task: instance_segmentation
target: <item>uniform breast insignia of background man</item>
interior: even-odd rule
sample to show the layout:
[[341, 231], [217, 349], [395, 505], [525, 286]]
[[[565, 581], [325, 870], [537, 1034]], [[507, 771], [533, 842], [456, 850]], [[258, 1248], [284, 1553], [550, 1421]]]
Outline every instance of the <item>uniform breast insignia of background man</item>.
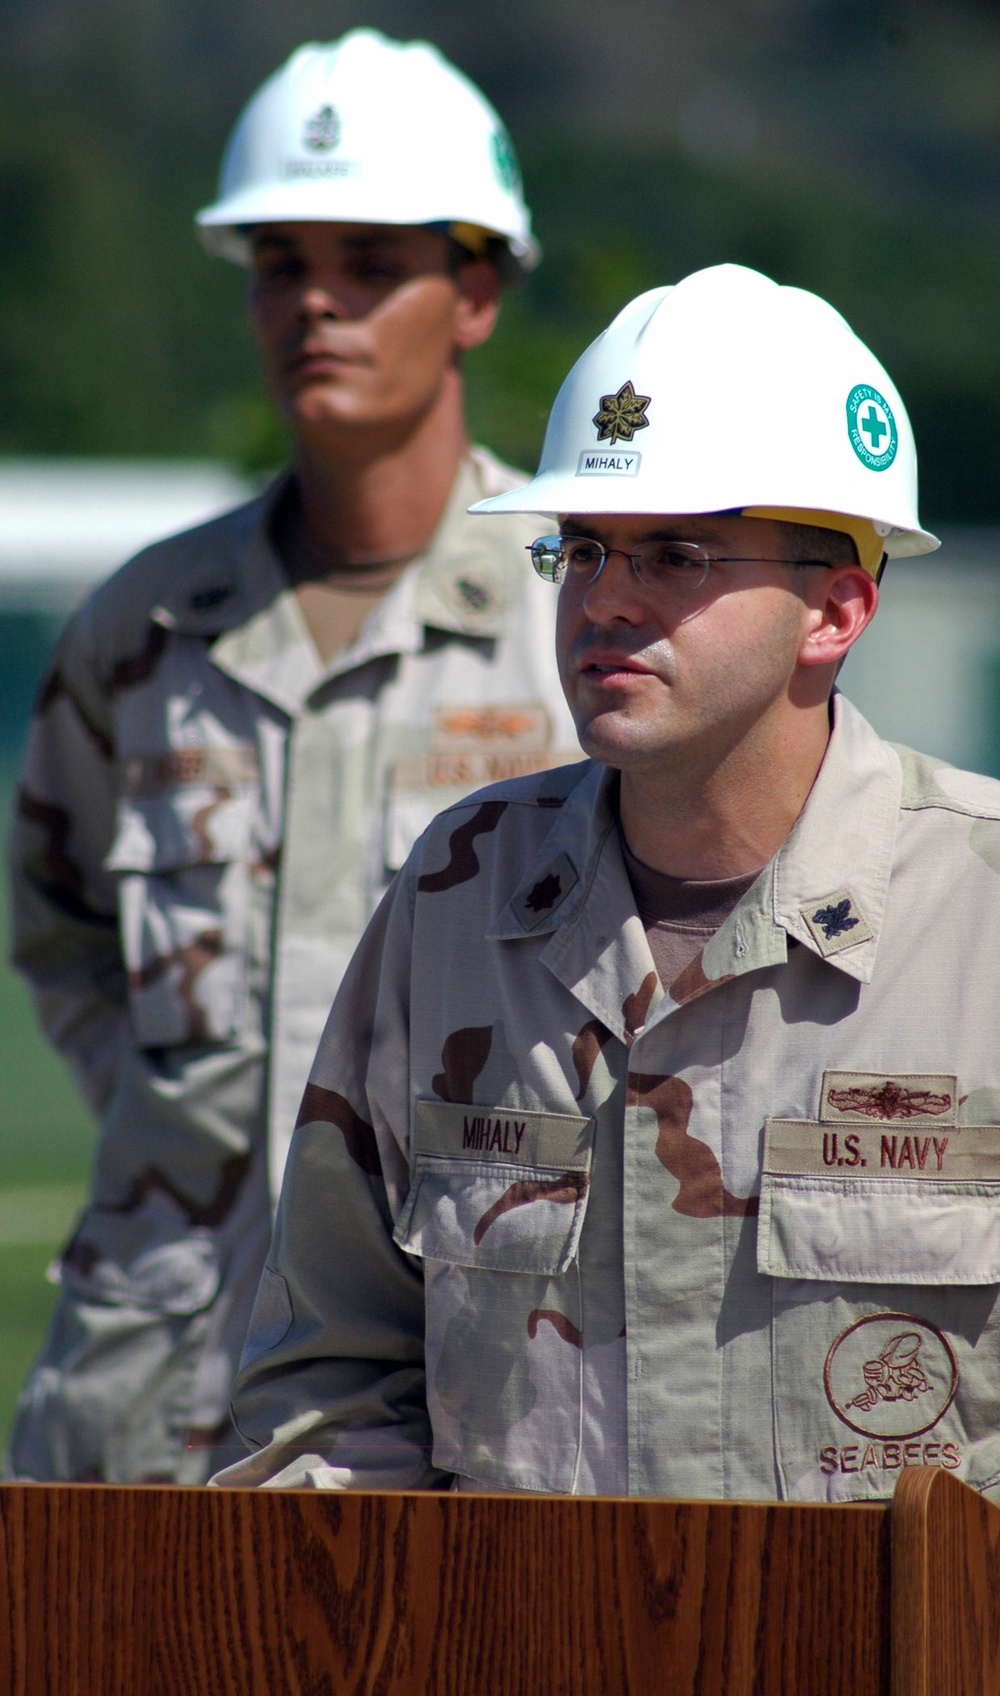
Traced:
[[251, 1454], [218, 1482], [821, 1500], [887, 1497], [907, 1465], [939, 1465], [1000, 1499], [1000, 1070], [993, 985], [1000, 946], [1000, 783], [884, 742], [834, 685], [840, 664], [875, 615], [882, 566], [938, 546], [917, 518], [915, 445], [903, 403], [884, 367], [828, 302], [739, 266], [722, 264], [636, 298], [580, 358], [556, 397], [536, 478], [479, 506], [486, 514], [541, 513], [531, 561], [558, 590], [557, 644], [563, 683], [588, 762], [496, 785], [450, 808], [426, 832], [364, 937], [324, 1033], [300, 1114], [233, 1406]]
[[102, 1121], [90, 1202], [61, 1260], [61, 1290], [49, 1336], [22, 1396], [8, 1455], [8, 1476], [27, 1479], [199, 1482], [232, 1454], [227, 1401], [268, 1239], [287, 1141], [331, 997], [381, 893], [436, 810], [473, 788], [573, 757], [575, 735], [558, 686], [547, 588], [522, 576], [528, 520], [513, 516], [494, 532], [466, 514], [469, 506], [519, 479], [466, 437], [461, 359], [492, 333], [502, 289], [538, 259], [510, 140], [483, 95], [432, 48], [359, 29], [333, 45], [303, 47], [261, 87], [238, 120], [223, 163], [218, 200], [197, 218], [208, 249], [250, 267], [250, 317], [270, 393], [291, 433], [293, 465], [256, 500], [217, 521], [147, 549], [95, 592], [66, 628], [37, 707], [23, 777], [13, 854], [15, 958], [33, 988], [41, 1018]]

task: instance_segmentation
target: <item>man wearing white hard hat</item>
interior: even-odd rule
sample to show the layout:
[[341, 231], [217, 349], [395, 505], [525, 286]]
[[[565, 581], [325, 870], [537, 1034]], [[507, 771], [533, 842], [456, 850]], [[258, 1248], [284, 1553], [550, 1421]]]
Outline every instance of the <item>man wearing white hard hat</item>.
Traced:
[[14, 849], [15, 952], [51, 1036], [75, 1068], [102, 1126], [90, 1202], [60, 1262], [61, 1293], [47, 1344], [23, 1394], [7, 1463], [12, 1477], [199, 1482], [232, 1454], [227, 1399], [264, 1257], [287, 1141], [331, 997], [382, 891], [435, 811], [485, 782], [571, 758], [577, 743], [555, 671], [552, 594], [520, 565], [533, 523], [520, 515], [487, 527], [465, 509], [521, 480], [466, 439], [460, 360], [492, 332], [501, 286], [538, 259], [507, 132], [482, 94], [432, 48], [359, 29], [333, 44], [303, 47], [260, 88], [238, 121], [223, 163], [219, 199], [197, 217], [208, 248], [250, 266], [250, 317], [270, 392], [291, 432], [294, 465], [257, 500], [220, 520], [147, 550], [95, 593], [66, 630], [34, 720]]
[[219, 1482], [517, 1490], [808, 1500], [887, 1497], [905, 1465], [939, 1464], [1000, 1499], [1000, 1228], [1000, 1067], [991, 984], [1000, 952], [1000, 784], [884, 743], [833, 686], [839, 663], [875, 612], [880, 563], [937, 546], [917, 520], [915, 450], [903, 404], [885, 370], [825, 301], [726, 265], [636, 299], [580, 359], [556, 400], [537, 478], [479, 509], [542, 513], [533, 563], [558, 585], [562, 683], [591, 762], [486, 789], [435, 820], [370, 926], [333, 1010], [306, 1090], [233, 1408], [252, 1455]]

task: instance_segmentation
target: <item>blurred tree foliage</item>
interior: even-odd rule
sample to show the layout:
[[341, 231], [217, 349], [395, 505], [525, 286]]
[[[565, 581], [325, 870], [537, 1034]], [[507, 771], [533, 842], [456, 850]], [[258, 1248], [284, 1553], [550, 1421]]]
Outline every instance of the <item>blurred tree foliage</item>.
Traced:
[[[807, 153], [772, 126], [763, 145], [741, 149], [738, 99], [728, 148], [684, 146], [681, 119], [656, 124], [656, 80], [643, 56], [644, 37], [606, 42], [618, 61], [605, 102], [595, 103], [603, 67], [546, 14], [565, 67], [559, 84], [537, 44], [468, 32], [465, 9], [442, 7], [442, 29], [398, 0], [393, 16], [372, 18], [398, 33], [430, 32], [482, 78], [513, 120], [545, 260], [535, 278], [507, 299], [498, 335], [467, 364], [475, 432], [516, 463], [534, 463], [550, 401], [569, 364], [627, 298], [702, 265], [733, 259], [819, 292], [839, 307], [885, 362], [908, 402], [921, 452], [924, 521], [1000, 521], [1000, 492], [993, 465], [1000, 445], [1000, 258], [996, 216], [982, 211], [990, 172], [952, 203], [946, 191], [949, 157], [956, 182], [993, 120], [997, 36], [988, 10], [957, 0], [948, 27], [965, 55], [951, 64], [949, 89], [969, 87], [971, 100], [928, 103], [905, 138], [872, 104], [893, 66], [883, 14], [926, 23], [907, 60], [912, 81], [896, 89], [896, 113], [946, 55], [925, 0], [904, 7], [822, 0], [790, 7], [781, 0], [743, 0], [730, 11], [732, 53], [760, 49], [765, 70], [791, 78], [774, 57], [780, 23], [785, 52], [796, 45], [800, 103], [820, 86], [832, 90], [825, 134], [837, 138], [837, 102], [855, 101], [845, 133], [873, 114], [860, 151], [871, 169], [852, 169], [835, 145]], [[218, 148], [242, 98], [262, 73], [308, 33], [330, 36], [358, 18], [338, 3], [319, 8], [297, 0], [261, 42], [239, 35], [236, 4], [97, 4], [87, 17], [57, 0], [9, 0], [28, 45], [24, 75], [0, 68], [0, 453], [219, 455], [258, 470], [281, 460], [284, 435], [260, 391], [243, 311], [240, 270], [205, 256], [192, 233], [191, 212], [212, 197]], [[899, 171], [874, 169], [905, 141], [910, 165], [920, 144], [928, 151], [923, 194], [899, 193]], [[645, 8], [622, 0], [632, 20], [694, 31], [705, 13], [691, 5]], [[675, 55], [662, 72], [678, 112], [695, 72]], [[228, 39], [242, 50], [239, 92], [216, 87]], [[643, 121], [629, 124], [629, 81], [643, 73]], [[967, 153], [951, 158], [952, 130], [941, 136], [945, 104]], [[583, 6], [581, 27], [608, 29], [604, 14]], [[824, 62], [803, 73], [822, 23]], [[539, 95], [561, 89], [556, 118]], [[564, 122], [578, 86], [580, 123]], [[519, 1], [507, 0], [505, 11], [521, 29]], [[764, 82], [753, 96], [770, 121]], [[696, 60], [699, 42], [676, 36]], [[264, 64], [246, 62], [249, 42]]]
[[535, 460], [548, 405], [570, 363], [619, 307], [641, 290], [674, 280], [701, 266], [728, 261], [754, 266], [782, 282], [814, 290], [832, 302], [886, 364], [908, 405], [920, 450], [922, 508], [927, 523], [1000, 521], [1000, 489], [995, 468], [1000, 446], [1000, 246], [994, 233], [942, 207], [932, 226], [918, 208], [889, 206], [832, 176], [827, 181], [794, 165], [731, 169], [698, 163], [664, 149], [641, 157], [617, 154], [587, 159], [585, 169], [573, 149], [541, 151], [532, 161], [531, 182], [546, 259], [527, 289], [509, 299], [503, 329], [479, 355], [472, 371], [473, 415], [501, 451], [523, 462]]

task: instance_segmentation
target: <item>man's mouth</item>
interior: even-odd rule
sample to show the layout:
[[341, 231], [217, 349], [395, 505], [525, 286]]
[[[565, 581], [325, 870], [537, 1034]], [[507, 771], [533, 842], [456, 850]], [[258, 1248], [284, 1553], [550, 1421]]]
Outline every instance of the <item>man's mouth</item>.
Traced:
[[307, 343], [292, 350], [288, 358], [288, 368], [293, 372], [312, 369], [337, 369], [357, 366], [364, 363], [362, 356], [358, 350], [319, 343]]
[[646, 675], [653, 675], [652, 668], [630, 655], [606, 655], [583, 657], [580, 662], [579, 669], [581, 673], [603, 675], [627, 673], [639, 676]]

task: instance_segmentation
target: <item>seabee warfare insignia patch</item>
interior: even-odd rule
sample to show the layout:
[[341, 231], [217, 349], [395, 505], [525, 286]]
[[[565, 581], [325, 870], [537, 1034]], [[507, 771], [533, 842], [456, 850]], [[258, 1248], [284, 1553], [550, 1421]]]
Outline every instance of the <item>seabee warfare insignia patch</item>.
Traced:
[[888, 403], [878, 390], [867, 384], [857, 384], [849, 393], [846, 403], [847, 427], [852, 448], [859, 459], [870, 470], [883, 471], [893, 464], [898, 448], [898, 432], [893, 413]]
[[950, 1406], [958, 1388], [959, 1370], [952, 1345], [940, 1328], [914, 1315], [895, 1312], [876, 1312], [854, 1322], [838, 1335], [829, 1350], [824, 1369], [824, 1384], [831, 1407], [844, 1423], [863, 1436], [879, 1438], [919, 1437], [938, 1423]]

